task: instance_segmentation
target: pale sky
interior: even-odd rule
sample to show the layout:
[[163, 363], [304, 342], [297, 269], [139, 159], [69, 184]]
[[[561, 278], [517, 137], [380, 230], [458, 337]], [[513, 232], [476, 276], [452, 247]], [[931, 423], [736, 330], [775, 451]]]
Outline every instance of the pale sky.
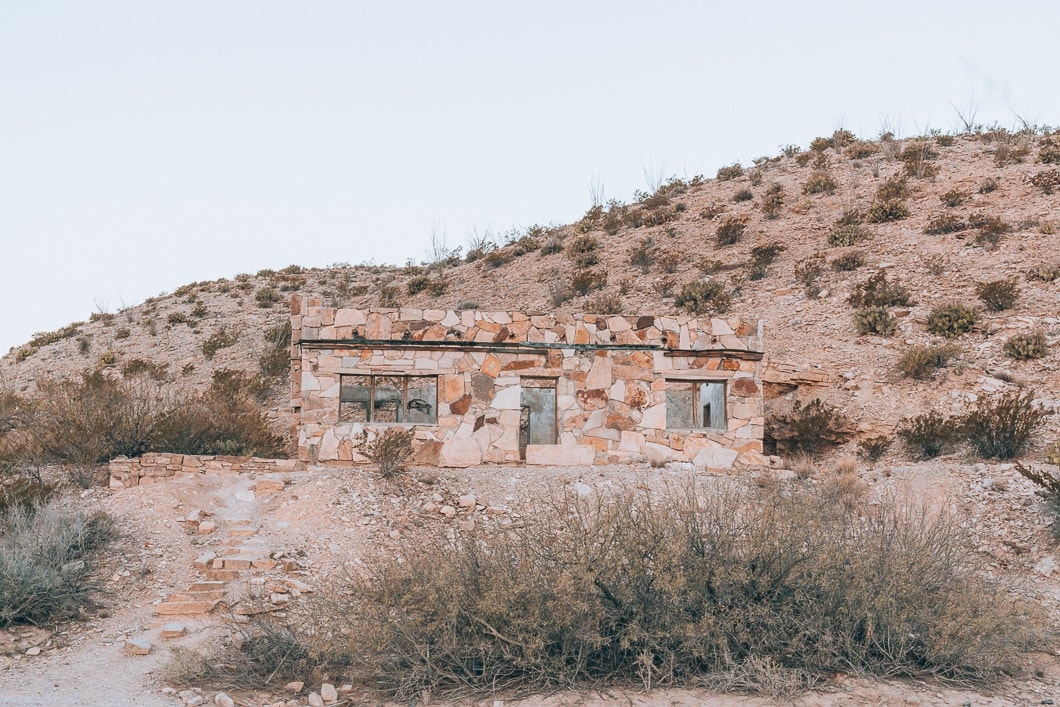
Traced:
[[321, 266], [335, 262], [402, 262], [425, 257], [432, 224], [444, 226], [450, 246], [465, 245], [470, 231], [575, 221], [589, 205], [591, 184], [602, 184], [607, 196], [625, 199], [646, 186], [645, 173], [711, 177], [721, 165], [751, 159], [844, 127], [869, 138], [888, 128], [901, 135], [958, 127], [957, 107], [984, 122], [1060, 124], [1060, 96], [1055, 39], [1060, 2], [626, 2], [493, 2], [106, 1], [0, 0], [0, 351], [104, 308], [113, 311], [186, 283], [289, 265]]

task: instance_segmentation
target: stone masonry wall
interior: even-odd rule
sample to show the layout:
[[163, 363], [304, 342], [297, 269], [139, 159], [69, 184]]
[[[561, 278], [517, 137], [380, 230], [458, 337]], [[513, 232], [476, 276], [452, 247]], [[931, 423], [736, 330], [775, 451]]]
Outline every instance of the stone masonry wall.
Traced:
[[197, 474], [252, 473], [263, 473], [304, 470], [306, 465], [296, 460], [268, 459], [253, 457], [188, 455], [157, 453], [148, 453], [136, 458], [118, 457], [109, 462], [111, 488], [124, 488], [165, 481], [170, 478], [180, 478]]
[[[383, 425], [339, 421], [340, 376], [344, 374], [437, 375], [437, 424], [416, 426], [417, 462], [456, 467], [519, 461], [520, 387], [535, 378], [555, 381], [557, 405], [557, 445], [528, 445], [525, 462], [533, 464], [578, 464], [681, 460], [707, 468], [727, 468], [738, 462], [763, 465], [762, 333], [759, 322], [736, 317], [551, 315], [499, 312], [406, 309], [338, 309], [323, 306], [319, 297], [292, 297], [292, 400], [298, 419], [298, 457], [305, 462], [363, 462], [355, 444], [361, 432], [376, 433]], [[704, 380], [725, 382], [726, 429], [667, 429], [666, 386]]]

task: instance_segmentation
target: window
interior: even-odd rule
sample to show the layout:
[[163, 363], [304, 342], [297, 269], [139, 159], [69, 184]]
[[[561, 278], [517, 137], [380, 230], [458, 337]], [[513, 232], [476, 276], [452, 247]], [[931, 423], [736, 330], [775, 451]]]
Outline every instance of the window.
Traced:
[[688, 381], [666, 380], [666, 413], [667, 427], [673, 429], [693, 429], [697, 428], [726, 429], [725, 394], [725, 381]]
[[362, 422], [418, 424], [437, 424], [437, 376], [379, 375], [342, 375], [340, 387], [339, 422]]

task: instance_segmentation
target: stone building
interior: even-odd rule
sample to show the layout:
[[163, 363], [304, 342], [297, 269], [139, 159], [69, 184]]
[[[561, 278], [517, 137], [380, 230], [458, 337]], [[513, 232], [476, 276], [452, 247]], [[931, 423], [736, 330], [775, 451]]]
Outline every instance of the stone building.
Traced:
[[489, 463], [580, 465], [599, 463], [689, 461], [702, 468], [729, 468], [735, 463], [763, 464], [762, 332], [760, 322], [732, 317], [572, 315], [430, 309], [340, 309], [324, 306], [318, 297], [296, 295], [291, 299], [293, 404], [296, 418], [299, 459], [317, 464], [366, 461], [357, 451], [357, 440], [393, 425], [415, 426], [416, 463], [460, 467]]

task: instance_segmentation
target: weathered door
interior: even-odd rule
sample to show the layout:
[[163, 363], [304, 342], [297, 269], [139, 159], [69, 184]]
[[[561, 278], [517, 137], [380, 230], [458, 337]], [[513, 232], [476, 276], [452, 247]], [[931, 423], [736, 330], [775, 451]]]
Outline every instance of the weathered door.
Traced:
[[557, 439], [556, 418], [556, 387], [531, 387], [524, 385], [521, 390], [520, 445], [520, 454], [524, 459], [527, 444], [538, 445], [547, 445], [556, 444]]

